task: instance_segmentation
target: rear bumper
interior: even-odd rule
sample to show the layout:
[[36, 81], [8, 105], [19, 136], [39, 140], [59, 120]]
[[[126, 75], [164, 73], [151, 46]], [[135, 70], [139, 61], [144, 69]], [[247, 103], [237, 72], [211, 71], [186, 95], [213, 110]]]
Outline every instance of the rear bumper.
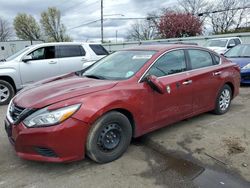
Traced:
[[[10, 141], [14, 147], [16, 152], [18, 156], [24, 159], [31, 160], [51, 162], [69, 162], [83, 159], [85, 155], [85, 144], [89, 128], [89, 125], [83, 122], [73, 118], [70, 118], [60, 124], [55, 126], [40, 128], [27, 128], [21, 123], [17, 125], [10, 125], [12, 129], [8, 136]], [[6, 118], [7, 123], [10, 123]]]

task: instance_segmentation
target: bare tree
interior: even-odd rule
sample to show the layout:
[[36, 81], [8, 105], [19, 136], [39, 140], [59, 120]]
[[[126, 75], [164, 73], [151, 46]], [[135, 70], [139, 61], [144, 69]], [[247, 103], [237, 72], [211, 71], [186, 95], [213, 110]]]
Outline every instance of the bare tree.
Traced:
[[137, 41], [143, 40], [147, 40], [154, 39], [158, 37], [158, 32], [157, 28], [158, 22], [158, 17], [156, 13], [154, 12], [150, 13], [149, 13], [146, 20], [136, 21], [135, 23], [131, 24], [130, 29], [128, 29], [128, 34], [127, 39], [132, 40], [139, 40]]
[[12, 31], [11, 27], [10, 27], [8, 22], [5, 20], [0, 18], [0, 41], [7, 41], [12, 35]]
[[231, 30], [235, 30], [239, 28], [241, 26], [243, 19], [245, 16], [247, 12], [247, 0], [217, 0], [218, 6], [216, 7], [221, 7], [216, 10], [211, 11], [214, 13], [209, 14], [209, 18], [210, 17], [213, 30], [214, 33], [225, 33]]
[[156, 30], [156, 28], [152, 26], [149, 22], [150, 21], [136, 21], [136, 22], [132, 24], [128, 30], [128, 34], [127, 38], [130, 40], [139, 40], [137, 41], [143, 40], [147, 40], [154, 39]]
[[210, 4], [208, 0], [178, 0], [179, 5], [180, 9], [180, 11], [185, 11], [183, 12], [189, 13], [196, 16], [199, 16], [201, 21], [204, 22], [208, 15], [209, 14], [201, 14], [207, 12], [213, 8], [213, 4], [211, 2]]

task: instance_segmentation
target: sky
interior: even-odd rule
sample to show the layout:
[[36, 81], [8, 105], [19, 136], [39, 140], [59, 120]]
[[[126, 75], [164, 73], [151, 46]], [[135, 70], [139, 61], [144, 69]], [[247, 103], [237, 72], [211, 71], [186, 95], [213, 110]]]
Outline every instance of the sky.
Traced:
[[[10, 1], [0, 0], [0, 17], [6, 20], [12, 25], [15, 16], [19, 13], [26, 13], [34, 16], [38, 22], [40, 18], [40, 13], [50, 7], [56, 7], [61, 11], [62, 17], [62, 22], [67, 28], [68, 33], [74, 41], [100, 41], [101, 35], [100, 20], [91, 24], [85, 24], [100, 19], [100, 4], [101, 0], [8, 0]], [[117, 33], [118, 42], [119, 41], [123, 40], [127, 35], [129, 27], [135, 20], [110, 20], [107, 18], [146, 17], [148, 12], [157, 11], [155, 12], [161, 11], [162, 8], [166, 8], [177, 4], [177, 0], [103, 0], [104, 28], [104, 40], [109, 41], [109, 40], [114, 41]], [[79, 26], [84, 24], [84, 26]]]

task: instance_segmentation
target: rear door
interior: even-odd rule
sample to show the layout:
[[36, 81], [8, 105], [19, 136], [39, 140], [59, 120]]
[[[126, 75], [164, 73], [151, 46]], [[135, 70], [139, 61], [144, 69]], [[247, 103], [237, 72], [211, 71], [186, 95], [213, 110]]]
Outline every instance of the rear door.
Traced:
[[59, 60], [58, 58], [60, 69], [60, 73], [63, 74], [81, 70], [83, 68], [83, 64], [86, 60], [85, 59], [86, 52], [85, 51], [81, 45], [59, 45], [61, 46], [57, 46], [57, 48], [59, 55]]
[[43, 47], [36, 49], [27, 55], [32, 55], [32, 60], [31, 60], [27, 62], [21, 62], [20, 65], [20, 70], [21, 78], [23, 86], [30, 84], [43, 79], [55, 76], [60, 74], [58, 62], [58, 60], [56, 56], [55, 46], [46, 46], [48, 47]]
[[192, 81], [193, 89], [193, 110], [195, 113], [204, 112], [210, 110], [214, 107], [217, 94], [224, 80], [220, 77], [223, 73], [223, 71], [218, 64], [220, 63], [220, 58], [216, 55], [204, 50], [196, 49], [189, 49], [191, 50], [187, 50], [189, 59], [189, 62], [192, 69], [192, 71], [189, 71], [190, 77]]
[[166, 92], [164, 94], [160, 94], [156, 92], [152, 92], [153, 104], [154, 104], [153, 108], [155, 121], [155, 124], [161, 126], [171, 123], [184, 118], [192, 113], [192, 84], [187, 73], [188, 68], [186, 63], [186, 59], [185, 55], [184, 50], [176, 50], [167, 53], [157, 60], [155, 64], [151, 67], [147, 75], [153, 75], [157, 76], [160, 81], [164, 84], [166, 88]]

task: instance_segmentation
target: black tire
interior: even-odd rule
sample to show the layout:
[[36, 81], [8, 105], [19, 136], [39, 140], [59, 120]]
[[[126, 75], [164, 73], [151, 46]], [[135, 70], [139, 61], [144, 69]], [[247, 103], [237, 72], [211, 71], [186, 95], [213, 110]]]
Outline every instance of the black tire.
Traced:
[[111, 111], [100, 118], [93, 124], [90, 130], [87, 140], [86, 148], [87, 154], [90, 158], [98, 163], [105, 163], [113, 161], [119, 158], [127, 149], [130, 143], [132, 135], [132, 128], [130, 122], [126, 116], [120, 113], [115, 111]]
[[[0, 105], [4, 105], [9, 104], [10, 100], [14, 97], [15, 92], [14, 89], [12, 85], [6, 81], [2, 80], [0, 80]], [[6, 97], [5, 97], [1, 94], [9, 95]], [[2, 92], [3, 91], [5, 92]]]
[[[229, 109], [231, 104], [232, 96], [232, 90], [230, 86], [228, 85], [224, 85], [221, 89], [216, 100], [216, 106], [214, 111], [213, 112], [218, 115], [221, 115], [226, 113]], [[227, 99], [227, 100], [225, 99], [227, 102], [223, 104], [222, 105], [223, 101], [223, 97], [226, 97]]]

